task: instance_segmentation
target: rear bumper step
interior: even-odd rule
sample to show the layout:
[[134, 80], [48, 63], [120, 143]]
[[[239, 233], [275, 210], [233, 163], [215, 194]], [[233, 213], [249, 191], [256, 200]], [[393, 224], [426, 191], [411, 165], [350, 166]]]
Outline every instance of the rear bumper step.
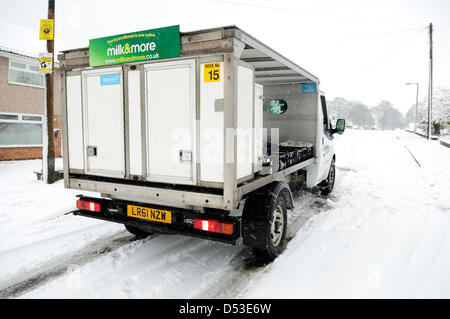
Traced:
[[[100, 211], [93, 211], [78, 209], [71, 212], [75, 215], [86, 217], [133, 226], [148, 232], [153, 232], [169, 234], [180, 234], [210, 240], [217, 241], [233, 245], [236, 244], [237, 239], [241, 237], [241, 218], [238, 217], [228, 216], [228, 212], [224, 211], [200, 213], [178, 208], [155, 205], [114, 199], [97, 198], [81, 196], [79, 200], [99, 203], [101, 208]], [[166, 211], [170, 211], [172, 216], [171, 223], [165, 223], [141, 219], [127, 216], [127, 205], [138, 206]], [[233, 233], [230, 235], [206, 231], [194, 228], [194, 219], [208, 219], [220, 222], [233, 224]]]

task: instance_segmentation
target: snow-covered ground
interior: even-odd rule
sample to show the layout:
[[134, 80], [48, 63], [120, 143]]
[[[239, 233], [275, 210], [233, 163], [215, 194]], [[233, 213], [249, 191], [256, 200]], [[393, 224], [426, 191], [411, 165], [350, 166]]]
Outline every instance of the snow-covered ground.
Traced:
[[270, 265], [256, 264], [249, 250], [240, 246], [230, 246], [187, 237], [171, 235], [155, 235], [139, 241], [120, 225], [64, 214], [74, 208], [76, 191], [64, 189], [61, 181], [51, 186], [37, 181], [33, 171], [41, 166], [40, 161], [0, 162], [0, 297], [49, 298], [190, 298], [239, 297], [255, 298], [344, 297], [450, 297], [450, 160], [450, 149], [407, 132], [349, 130], [336, 139], [337, 171], [335, 191], [329, 199], [318, 198], [306, 191], [295, 194], [297, 207], [290, 217], [289, 242], [284, 253]]
[[443, 136], [438, 139], [441, 141], [442, 141], [448, 145], [450, 145], [450, 137], [448, 134], [447, 136]]
[[407, 132], [349, 131], [337, 141], [337, 182], [335, 190], [336, 202], [329, 202], [330, 208], [324, 213], [313, 216], [290, 243], [285, 253], [271, 265], [253, 278], [244, 295], [251, 298], [262, 297], [341, 297], [345, 298], [362, 297], [410, 298], [423, 297], [450, 297], [450, 167], [450, 150], [442, 146], [436, 141], [429, 142], [423, 138]]

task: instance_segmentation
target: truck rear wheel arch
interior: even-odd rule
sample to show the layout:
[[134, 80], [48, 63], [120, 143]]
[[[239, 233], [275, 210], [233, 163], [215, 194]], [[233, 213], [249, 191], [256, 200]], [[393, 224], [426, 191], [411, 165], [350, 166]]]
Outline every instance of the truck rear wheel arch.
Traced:
[[[280, 254], [284, 247], [287, 227], [287, 209], [293, 209], [294, 205], [293, 196], [287, 183], [283, 182], [275, 182], [250, 194], [247, 198], [244, 206], [242, 220], [242, 230], [243, 244], [252, 247], [258, 257], [261, 257], [269, 261], [273, 260]], [[274, 245], [272, 236], [274, 212], [278, 209], [278, 217], [281, 217], [282, 223], [280, 231], [282, 231], [281, 238]]]

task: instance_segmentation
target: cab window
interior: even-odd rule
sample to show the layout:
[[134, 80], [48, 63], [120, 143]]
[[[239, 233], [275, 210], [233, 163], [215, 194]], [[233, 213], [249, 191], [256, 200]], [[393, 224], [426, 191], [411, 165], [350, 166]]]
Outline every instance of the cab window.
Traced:
[[265, 99], [263, 102], [263, 110], [265, 114], [282, 114], [286, 112], [288, 107], [287, 103], [285, 100], [281, 99]]
[[321, 95], [321, 102], [323, 117], [323, 124], [324, 130], [325, 132], [329, 132], [331, 128], [329, 122], [327, 109], [326, 100], [324, 95]]

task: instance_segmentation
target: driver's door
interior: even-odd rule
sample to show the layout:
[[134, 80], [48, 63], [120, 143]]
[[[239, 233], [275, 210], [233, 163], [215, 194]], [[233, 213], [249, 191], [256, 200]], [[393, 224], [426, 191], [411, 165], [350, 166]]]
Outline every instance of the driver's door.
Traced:
[[327, 177], [333, 156], [334, 153], [332, 139], [333, 139], [330, 118], [329, 120], [325, 96], [324, 95], [320, 95], [321, 108], [322, 112], [323, 120], [322, 122], [323, 126], [323, 131], [324, 133], [321, 139], [320, 149], [321, 163], [319, 171], [319, 181], [323, 180]]

